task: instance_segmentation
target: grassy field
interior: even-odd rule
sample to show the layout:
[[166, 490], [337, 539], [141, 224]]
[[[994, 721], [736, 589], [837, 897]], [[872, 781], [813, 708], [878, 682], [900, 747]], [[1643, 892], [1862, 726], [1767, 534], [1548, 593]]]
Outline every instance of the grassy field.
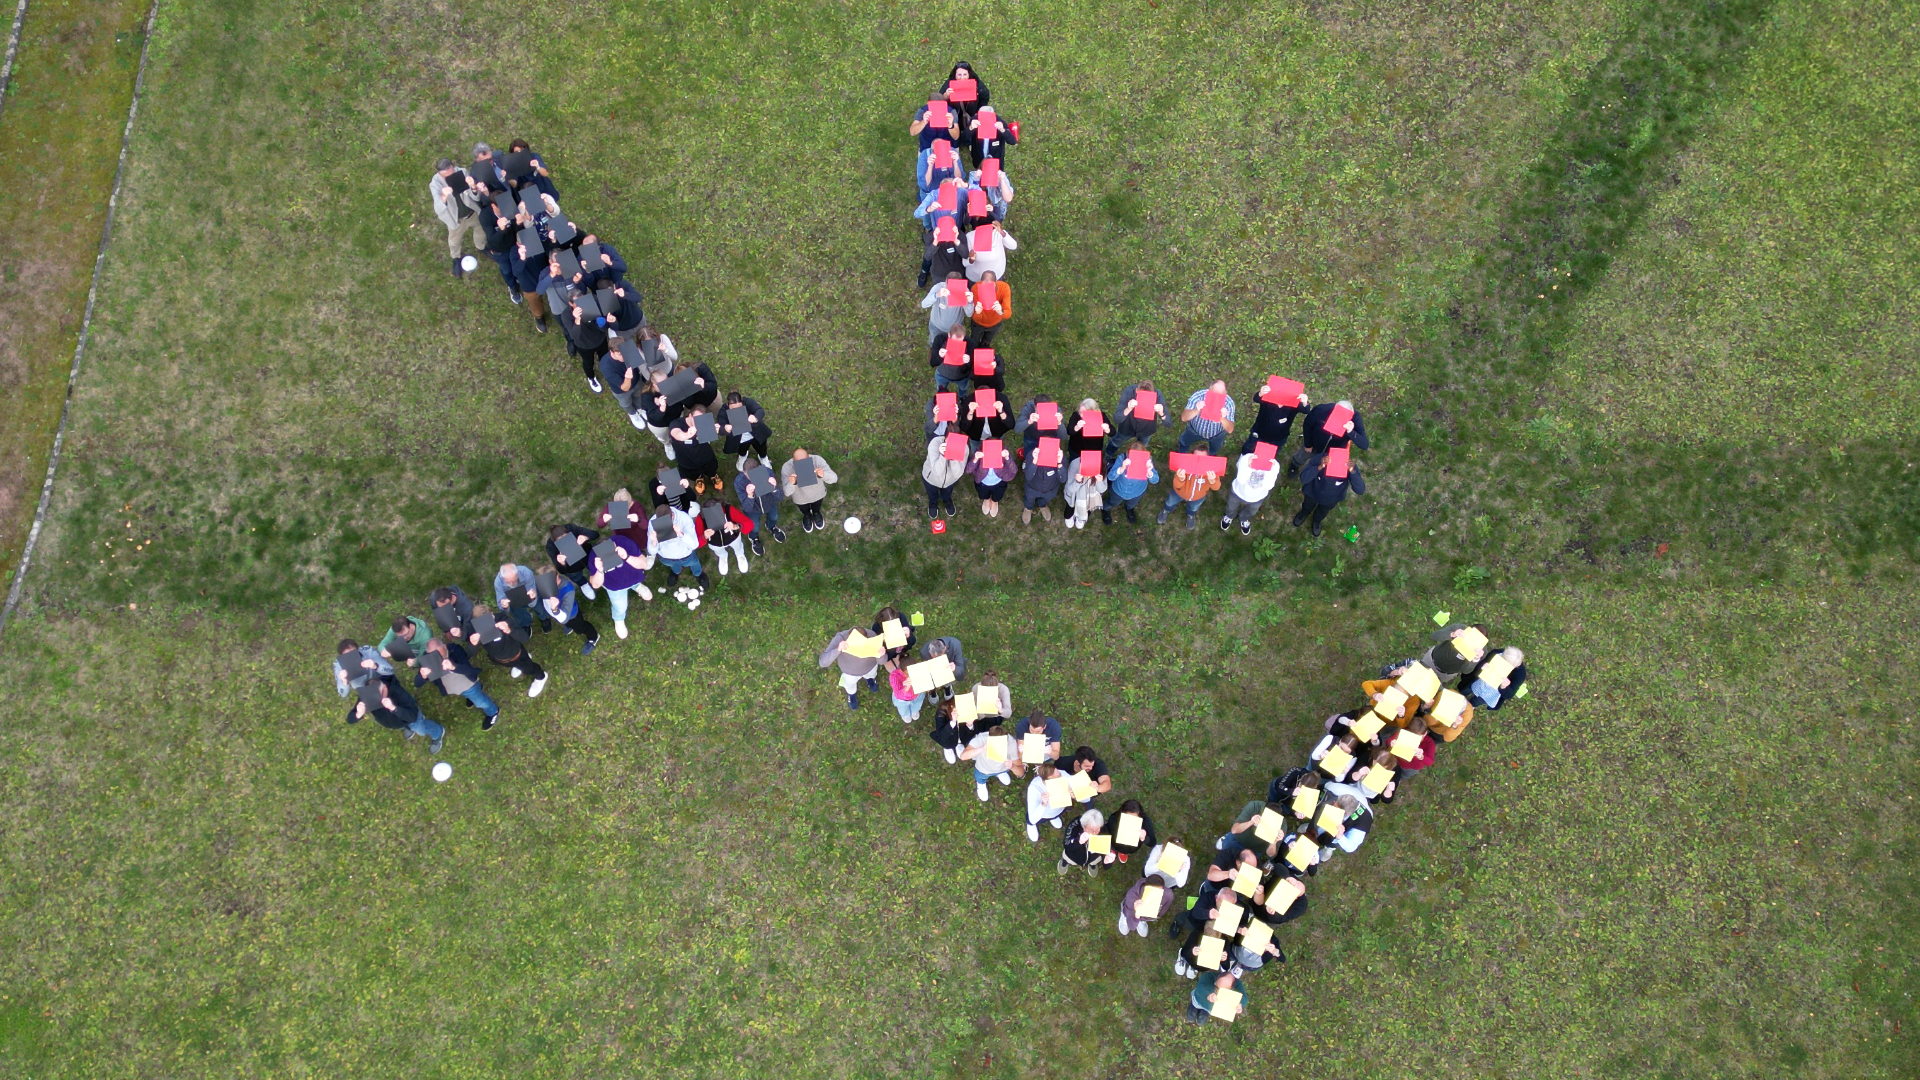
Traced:
[[[1900, 7], [1640, 4], [1006, 6], [603, 4], [570, 6], [529, 34], [524, 10], [495, 6], [164, 4], [52, 523], [1, 652], [0, 1065], [11, 1075], [1061, 1076], [1914, 1076], [1913, 606], [1920, 509], [1901, 364], [1902, 192], [1897, 87], [1913, 38]], [[455, 781], [433, 786], [420, 745], [343, 723], [324, 674], [329, 647], [508, 557], [530, 558], [539, 530], [651, 472], [659, 458], [485, 273], [453, 281], [423, 189], [431, 159], [522, 134], [547, 154], [571, 214], [627, 253], [656, 323], [771, 410], [779, 446], [809, 445], [842, 472], [832, 514], [860, 514], [864, 532], [794, 538], [693, 613], [657, 605], [589, 661], [536, 641], [555, 683], [537, 702], [502, 689], [507, 725], [491, 734], [442, 706]], [[1169, 946], [1113, 936], [1122, 876], [1055, 878], [1007, 804], [988, 809], [877, 701], [851, 714], [812, 659], [828, 633], [890, 600], [918, 610], [1102, 753], [1163, 829], [1202, 845], [1382, 662], [1415, 650], [1438, 607], [1487, 620], [1535, 660], [1532, 697], [1475, 727], [1314, 891], [1315, 912], [1282, 934], [1293, 965], [1255, 979], [1246, 1022], [1199, 1032], [1182, 1024]], [[943, 541], [926, 535], [915, 462], [925, 379], [904, 122], [953, 55], [971, 56], [1027, 137], [1013, 157], [1016, 319], [1002, 338], [1015, 393], [1109, 397], [1142, 373], [1175, 388], [1287, 371], [1368, 411], [1370, 491], [1332, 519], [1361, 538], [1309, 540], [1270, 509], [1253, 539], [1119, 526], [1078, 535], [965, 513]], [[1789, 186], [1803, 260], [1769, 234], [1768, 175]], [[1816, 408], [1860, 397], [1843, 445], [1802, 431]], [[1775, 347], [1753, 335], [1743, 304], [1777, 314]], [[1741, 375], [1776, 352], [1799, 381]], [[1743, 260], [1760, 291], [1709, 280]]]

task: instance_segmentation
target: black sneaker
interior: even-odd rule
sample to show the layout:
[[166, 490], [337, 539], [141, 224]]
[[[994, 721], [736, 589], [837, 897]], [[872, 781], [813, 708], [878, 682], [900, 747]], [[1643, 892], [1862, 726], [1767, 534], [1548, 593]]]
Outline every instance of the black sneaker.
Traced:
[[1250, 534], [1251, 529], [1251, 525], [1250, 521], [1244, 521], [1240, 523], [1240, 530], [1243, 536]]
[[461, 259], [456, 257], [452, 259], [452, 275], [457, 278], [464, 277], [464, 272], [461, 266]]
[[603, 385], [597, 378], [589, 377], [587, 381], [590, 389], [592, 393], [597, 394], [603, 393], [604, 389]]
[[1294, 527], [1299, 527], [1304, 524], [1307, 516], [1305, 513], [1298, 513], [1292, 519], [1290, 524]]
[[928, 287], [930, 279], [930, 267], [922, 267], [917, 276], [917, 288], [924, 288]]
[[1319, 537], [1321, 534], [1321, 522], [1314, 522], [1310, 528], [1310, 534], [1314, 537]]
[[497, 725], [499, 718], [497, 713], [486, 717], [483, 721], [480, 729], [484, 731], [490, 730]]
[[595, 638], [586, 642], [581, 649], [581, 656], [590, 656], [597, 646], [599, 638]]
[[751, 549], [757, 557], [765, 554], [764, 544], [757, 533], [749, 536], [749, 542]]
[[1220, 528], [1223, 532], [1228, 531], [1232, 523], [1232, 519], [1230, 515], [1228, 516], [1223, 516], [1220, 521]]
[[703, 571], [697, 575], [695, 580], [698, 587], [704, 591], [711, 587], [711, 583], [707, 574]]
[[1103, 508], [1101, 514], [1103, 524], [1108, 525], [1113, 524], [1113, 519], [1110, 510]]
[[553, 626], [552, 620], [545, 618], [541, 618], [539, 622], [543, 633], [550, 633]]
[[545, 316], [537, 317], [534, 327], [537, 333], [544, 334], [548, 332], [548, 326]]
[[523, 296], [520, 290], [516, 287], [512, 286], [508, 286], [508, 293], [510, 301], [514, 304], [518, 305], [523, 303]]
[[1137, 515], [1133, 507], [1126, 507], [1125, 512], [1126, 518], [1130, 524], [1137, 524]]
[[928, 511], [930, 520], [937, 520], [939, 516], [938, 508], [933, 506], [929, 506]]
[[787, 535], [782, 529], [777, 526], [771, 526], [770, 531], [777, 543], [783, 543], [787, 540]]

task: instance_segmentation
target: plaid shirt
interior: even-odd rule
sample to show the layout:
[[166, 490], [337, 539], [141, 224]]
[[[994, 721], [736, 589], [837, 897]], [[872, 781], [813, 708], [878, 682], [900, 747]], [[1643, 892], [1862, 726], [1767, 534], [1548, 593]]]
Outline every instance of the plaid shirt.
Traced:
[[[1188, 429], [1199, 435], [1209, 438], [1226, 430], [1222, 423], [1206, 419], [1197, 413], [1188, 423]], [[1191, 395], [1185, 407], [1186, 410], [1198, 410], [1203, 406], [1208, 390], [1202, 389]], [[1226, 395], [1224, 401], [1222, 417], [1224, 421], [1231, 422], [1235, 420], [1235, 403], [1231, 395]]]

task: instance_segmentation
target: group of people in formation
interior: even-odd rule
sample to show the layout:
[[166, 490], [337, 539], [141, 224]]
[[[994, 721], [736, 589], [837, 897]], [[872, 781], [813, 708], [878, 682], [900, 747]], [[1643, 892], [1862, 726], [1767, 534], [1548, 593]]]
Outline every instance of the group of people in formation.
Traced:
[[[1020, 142], [1020, 124], [1001, 115], [975, 66], [962, 59], [913, 116], [908, 132], [917, 138], [915, 218], [923, 229], [924, 251], [920, 274], [934, 392], [925, 409], [923, 479], [928, 515], [937, 532], [958, 512], [954, 494], [961, 481], [970, 481], [985, 516], [998, 517], [1010, 488], [1019, 480], [1022, 522], [1051, 521], [1057, 500], [1065, 528], [1084, 528], [1094, 510], [1110, 526], [1118, 509], [1134, 524], [1151, 487], [1166, 479], [1169, 486], [1156, 518], [1164, 526], [1177, 511], [1192, 530], [1213, 493], [1221, 492], [1220, 530], [1247, 533], [1281, 478], [1297, 479], [1303, 499], [1291, 522], [1320, 536], [1325, 518], [1351, 492], [1365, 493], [1365, 484], [1351, 453], [1370, 446], [1362, 418], [1348, 400], [1313, 406], [1303, 383], [1273, 374], [1258, 391], [1258, 413], [1244, 434], [1237, 430], [1237, 402], [1222, 379], [1171, 400], [1147, 378], [1123, 387], [1108, 412], [1096, 398], [1064, 399], [1036, 393], [1016, 407], [1007, 396], [1008, 356], [995, 342], [1014, 315], [1008, 256], [1020, 249], [1006, 222], [1016, 193], [1006, 162], [1007, 150]], [[1161, 468], [1152, 441], [1163, 428], [1178, 432]], [[1300, 448], [1284, 456], [1296, 417], [1304, 417]], [[1236, 435], [1238, 450], [1232, 461], [1223, 454]]]
[[1112, 799], [1113, 775], [1091, 745], [1066, 753], [1062, 721], [1036, 708], [1017, 711], [1011, 689], [990, 668], [970, 677], [970, 663], [957, 636], [920, 639], [924, 618], [889, 605], [876, 613], [872, 623], [835, 633], [819, 656], [819, 667], [836, 669], [849, 709], [858, 709], [861, 692], [888, 697], [903, 724], [915, 724], [933, 707], [927, 733], [947, 765], [970, 767], [977, 800], [991, 803], [996, 789], [1023, 779], [1024, 835], [1036, 845], [1046, 827], [1058, 833], [1057, 874], [1080, 870], [1090, 877], [1120, 864], [1138, 872], [1118, 901], [1117, 932], [1147, 938], [1155, 922], [1179, 943], [1173, 972], [1193, 982], [1185, 1013], [1195, 1024], [1238, 1017], [1250, 974], [1286, 960], [1273, 931], [1306, 913], [1308, 883], [1338, 854], [1356, 852], [1410, 777], [1434, 765], [1439, 747], [1459, 737], [1480, 709], [1496, 710], [1527, 693], [1524, 655], [1517, 647], [1492, 645], [1485, 625], [1451, 622], [1436, 632], [1423, 655], [1390, 663], [1359, 687], [1363, 703], [1329, 717], [1306, 762], [1271, 780], [1263, 798], [1246, 801], [1224, 833], [1196, 855], [1177, 835], [1161, 836], [1139, 798]]

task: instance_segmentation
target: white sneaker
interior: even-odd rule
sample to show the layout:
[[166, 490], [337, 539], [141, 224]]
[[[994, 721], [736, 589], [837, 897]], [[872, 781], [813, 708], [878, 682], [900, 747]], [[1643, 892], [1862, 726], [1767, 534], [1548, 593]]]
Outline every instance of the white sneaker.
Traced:
[[523, 673], [522, 669], [518, 667], [512, 667], [510, 670], [510, 677], [516, 679], [520, 678]]
[[1039, 838], [1039, 833], [1036, 824], [1029, 823], [1026, 827], [1026, 833], [1030, 842], [1037, 842]]
[[676, 456], [673, 446], [669, 443], [663, 443], [666, 459], [670, 461], [676, 461]]
[[624, 640], [628, 637], [628, 629], [625, 620], [616, 620], [614, 626], [617, 638]]
[[644, 418], [644, 414], [640, 413], [631, 413], [629, 417], [631, 424], [638, 430], [647, 430], [647, 426]]
[[771, 469], [772, 465], [770, 458], [763, 454], [759, 459], [763, 467]]
[[1143, 920], [1136, 921], [1136, 931], [1139, 937], [1145, 938], [1149, 936], [1149, 927], [1147, 921]]
[[718, 573], [722, 576], [729, 576], [729, 565], [727, 560], [724, 556], [719, 560]]
[[739, 570], [743, 575], [749, 572], [749, 564], [744, 550], [736, 555], [739, 566]]
[[943, 749], [943, 755], [947, 764], [951, 765], [957, 763], [957, 756], [955, 750], [951, 749]]
[[529, 687], [528, 694], [530, 698], [539, 696], [542, 692], [548, 680], [548, 676], [544, 675], [533, 682]]
[[634, 586], [633, 591], [638, 594], [643, 601], [651, 601], [654, 595], [651, 589], [643, 584]]
[[1010, 773], [1002, 772], [1002, 773], [996, 775], [1000, 783], [1009, 787], [1011, 783]]
[[903, 723], [910, 724], [917, 718], [909, 714], [903, 714], [901, 717]]
[[1118, 930], [1121, 935], [1124, 936], [1130, 933], [1125, 915], [1124, 914], [1118, 917]]
[[1057, 815], [1048, 820], [1053, 828], [1057, 830], [1063, 830], [1063, 821], [1061, 817]]
[[1224, 844], [1224, 837], [1216, 839], [1214, 846], [1214, 850], [1223, 850]]
[[587, 599], [591, 600], [597, 598], [597, 593], [594, 587], [589, 584], [583, 584], [580, 588]]
[[976, 792], [977, 798], [981, 801], [989, 801], [990, 797], [986, 784], [981, 782], [976, 782]]
[[1175, 974], [1182, 977], [1186, 976], [1188, 970], [1186, 962], [1181, 958], [1176, 958], [1174, 969]]

